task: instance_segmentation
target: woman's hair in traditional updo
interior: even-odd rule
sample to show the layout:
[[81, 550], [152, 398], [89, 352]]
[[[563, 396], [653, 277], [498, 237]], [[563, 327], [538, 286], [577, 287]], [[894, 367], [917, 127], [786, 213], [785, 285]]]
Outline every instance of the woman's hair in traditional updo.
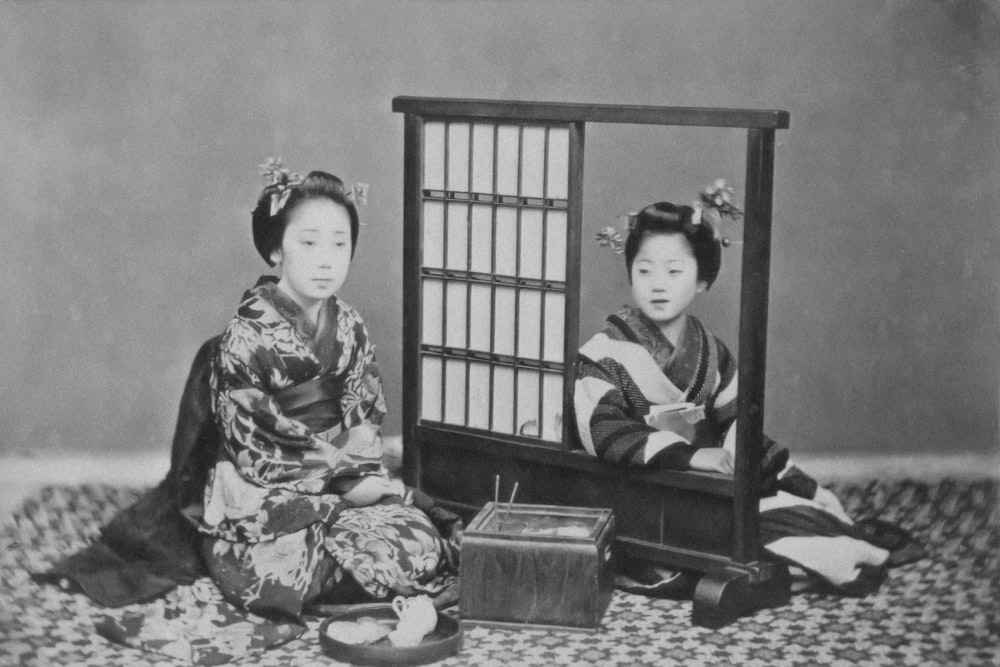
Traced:
[[349, 214], [351, 230], [351, 257], [356, 250], [359, 228], [359, 218], [356, 207], [347, 194], [342, 180], [336, 176], [322, 171], [312, 171], [299, 184], [287, 186], [292, 189], [282, 207], [272, 216], [271, 211], [272, 194], [280, 193], [280, 186], [270, 185], [264, 188], [252, 213], [252, 228], [254, 244], [260, 254], [271, 267], [275, 264], [271, 257], [275, 249], [280, 248], [291, 213], [304, 202], [315, 199], [327, 199], [343, 206]]
[[716, 237], [714, 229], [707, 220], [693, 221], [694, 210], [691, 206], [683, 205], [679, 206], [668, 202], [659, 202], [647, 206], [639, 212], [625, 242], [624, 254], [630, 283], [633, 263], [644, 239], [654, 234], [679, 234], [685, 236], [691, 247], [698, 266], [697, 278], [710, 287], [717, 277], [721, 267], [721, 244]]

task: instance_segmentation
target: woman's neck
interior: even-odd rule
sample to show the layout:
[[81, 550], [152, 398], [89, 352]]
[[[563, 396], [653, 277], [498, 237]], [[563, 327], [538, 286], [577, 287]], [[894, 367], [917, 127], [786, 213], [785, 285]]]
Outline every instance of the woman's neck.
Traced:
[[676, 347], [686, 327], [688, 315], [684, 313], [666, 323], [657, 325], [666, 340]]
[[324, 311], [323, 307], [327, 300], [325, 299], [307, 299], [296, 293], [289, 287], [286, 281], [282, 278], [277, 284], [278, 288], [301, 308], [306, 315], [310, 322], [320, 328], [324, 323], [320, 321]]

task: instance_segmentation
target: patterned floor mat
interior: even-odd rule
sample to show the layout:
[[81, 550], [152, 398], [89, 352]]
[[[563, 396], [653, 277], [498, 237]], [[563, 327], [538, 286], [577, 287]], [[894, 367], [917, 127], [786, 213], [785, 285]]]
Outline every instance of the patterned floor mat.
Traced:
[[[877, 513], [886, 519], [901, 522], [928, 545], [932, 557], [894, 571], [878, 594], [862, 599], [824, 597], [816, 594], [798, 594], [783, 608], [762, 611], [715, 631], [690, 626], [690, 602], [659, 600], [616, 592], [599, 633], [469, 628], [460, 655], [438, 664], [490, 666], [547, 665], [845, 665], [1000, 665], [1000, 522], [996, 481], [943, 481], [931, 484], [914, 482], [841, 484], [833, 487], [854, 516]], [[140, 490], [101, 486], [47, 487], [0, 524], [0, 665], [105, 665], [166, 666], [175, 662], [108, 642], [94, 632], [93, 620], [105, 612], [83, 596], [68, 594], [53, 586], [38, 586], [29, 579], [28, 571], [38, 571], [85, 544], [118, 511], [135, 500]], [[265, 653], [254, 664], [266, 666], [337, 664], [319, 651], [316, 620], [302, 637]]]

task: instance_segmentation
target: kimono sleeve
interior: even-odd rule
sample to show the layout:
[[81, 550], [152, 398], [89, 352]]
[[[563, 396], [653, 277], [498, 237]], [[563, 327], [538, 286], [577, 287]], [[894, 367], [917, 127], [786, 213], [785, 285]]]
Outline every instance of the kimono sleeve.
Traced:
[[[718, 352], [719, 366], [717, 385], [706, 407], [706, 417], [716, 432], [726, 440], [728, 449], [735, 455], [735, 447], [731, 441], [735, 441], [735, 425], [737, 413], [737, 396], [738, 392], [737, 359], [722, 342], [715, 338]], [[777, 472], [777, 488], [805, 498], [814, 498], [818, 483], [789, 459], [783, 468]], [[779, 449], [778, 445], [765, 434], [763, 438], [763, 449], [765, 456], [769, 451]]]
[[736, 419], [737, 411], [738, 378], [737, 373], [737, 360], [724, 343], [713, 336], [712, 340], [717, 349], [718, 369], [712, 393], [706, 404], [706, 419], [712, 424], [719, 434], [724, 435]]
[[351, 428], [364, 424], [381, 425], [386, 413], [385, 400], [378, 366], [375, 355], [375, 346], [364, 323], [358, 318], [353, 327], [353, 334], [357, 352], [352, 359], [352, 364], [347, 373], [341, 407], [344, 417], [345, 428]]
[[350, 468], [358, 464], [349, 456], [343, 456], [339, 462], [334, 446], [320, 439], [301, 422], [284, 416], [270, 393], [265, 378], [274, 370], [271, 362], [277, 354], [273, 347], [265, 344], [250, 323], [235, 319], [220, 342], [216, 363], [216, 419], [223, 436], [224, 451], [245, 479], [260, 486], [286, 489], [308, 493], [320, 493], [327, 482], [343, 468]]
[[593, 360], [581, 354], [579, 358], [579, 369], [574, 391], [574, 405], [580, 438], [588, 452], [604, 460], [621, 465], [663, 467], [682, 470], [688, 469], [690, 459], [696, 450], [692, 444], [671, 433], [661, 431], [646, 422], [645, 415], [649, 406], [624, 369], [612, 359]]

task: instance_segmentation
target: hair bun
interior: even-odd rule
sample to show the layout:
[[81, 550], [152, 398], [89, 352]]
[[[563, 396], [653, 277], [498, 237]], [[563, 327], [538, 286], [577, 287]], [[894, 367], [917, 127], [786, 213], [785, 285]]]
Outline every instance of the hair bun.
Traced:
[[316, 186], [320, 186], [329, 191], [344, 196], [347, 194], [344, 182], [337, 176], [324, 171], [315, 170], [308, 173], [301, 185]]
[[344, 206], [350, 216], [352, 257], [356, 248], [360, 223], [355, 200], [360, 198], [363, 205], [367, 184], [357, 184], [348, 189], [342, 179], [328, 172], [316, 170], [309, 172], [304, 178], [282, 167], [280, 160], [270, 158], [261, 168], [261, 172], [268, 180], [262, 191], [251, 217], [254, 246], [269, 266], [274, 266], [271, 256], [281, 243], [290, 212], [304, 201], [312, 199], [325, 198]]

